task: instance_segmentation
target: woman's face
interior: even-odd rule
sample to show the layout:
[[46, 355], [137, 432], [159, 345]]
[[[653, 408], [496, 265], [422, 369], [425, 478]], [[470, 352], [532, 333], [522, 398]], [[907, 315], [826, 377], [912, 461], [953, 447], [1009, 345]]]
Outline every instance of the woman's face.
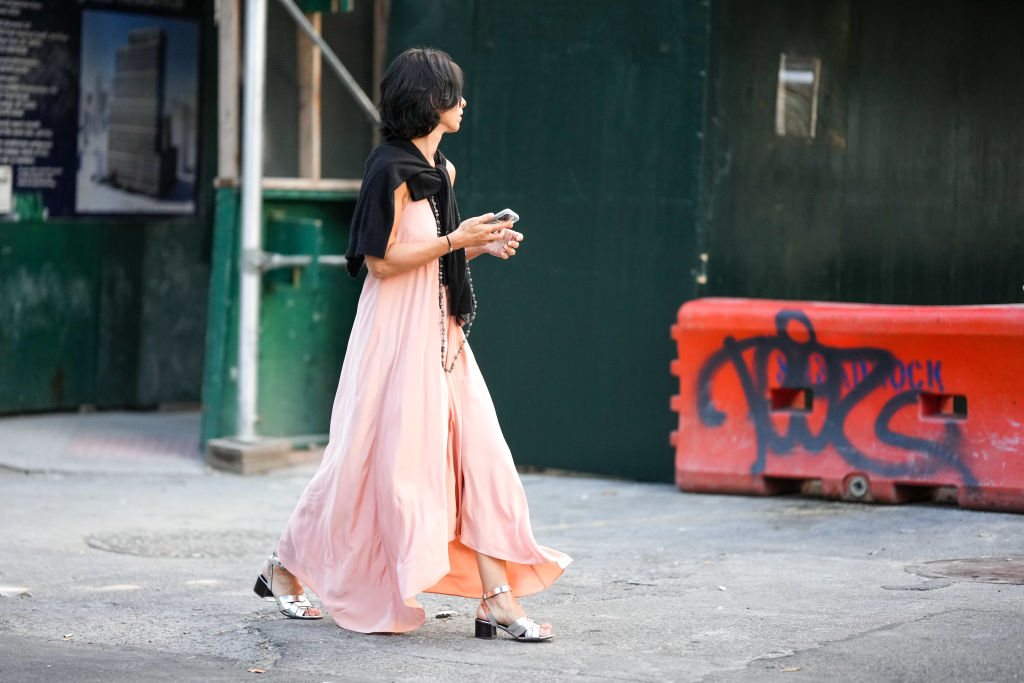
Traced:
[[467, 104], [467, 102], [464, 98], [460, 98], [459, 104], [447, 110], [440, 112], [440, 120], [438, 126], [443, 132], [457, 132], [460, 127], [462, 119], [463, 111]]

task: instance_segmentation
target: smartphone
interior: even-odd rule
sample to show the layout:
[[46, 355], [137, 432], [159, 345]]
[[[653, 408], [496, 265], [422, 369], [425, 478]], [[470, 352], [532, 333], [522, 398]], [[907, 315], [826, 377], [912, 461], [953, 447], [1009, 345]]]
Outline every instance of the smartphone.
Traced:
[[[508, 242], [513, 240], [517, 235], [512, 229], [505, 229], [501, 239], [488, 243], [485, 249], [492, 254], [496, 256], [501, 256]], [[485, 224], [495, 224], [508, 221], [514, 223], [519, 220], [519, 215], [510, 209], [506, 208], [501, 211], [496, 213], [495, 218]]]
[[495, 218], [487, 222], [487, 224], [499, 223], [509, 221], [513, 223], [517, 222], [519, 219], [519, 215], [511, 209], [506, 208], [496, 213]]

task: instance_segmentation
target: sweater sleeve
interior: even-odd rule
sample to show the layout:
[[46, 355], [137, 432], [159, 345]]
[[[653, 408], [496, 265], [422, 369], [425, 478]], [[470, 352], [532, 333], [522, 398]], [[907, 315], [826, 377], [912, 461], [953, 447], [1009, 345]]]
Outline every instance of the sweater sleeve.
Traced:
[[364, 257], [368, 255], [380, 258], [385, 257], [394, 219], [394, 187], [391, 187], [392, 175], [385, 169], [373, 164], [371, 159], [366, 172], [352, 219], [349, 241], [346, 253], [347, 263], [346, 267], [350, 277], [356, 277], [364, 262]]

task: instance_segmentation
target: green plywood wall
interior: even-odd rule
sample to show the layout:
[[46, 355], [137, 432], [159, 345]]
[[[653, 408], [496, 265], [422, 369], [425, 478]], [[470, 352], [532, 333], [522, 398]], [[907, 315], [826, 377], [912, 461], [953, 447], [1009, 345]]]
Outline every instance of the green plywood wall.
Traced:
[[675, 424], [667, 402], [675, 390], [668, 366], [675, 353], [668, 332], [680, 303], [695, 296], [696, 236], [708, 43], [708, 3], [653, 1], [630, 3], [616, 1], [516, 2], [448, 0], [425, 5], [414, 0], [394, 0], [391, 9], [389, 57], [412, 45], [427, 44], [447, 50], [465, 70], [467, 107], [461, 132], [445, 138], [441, 146], [458, 168], [456, 187], [463, 217], [509, 207], [519, 212], [525, 240], [520, 256], [507, 263], [483, 257], [472, 264], [480, 308], [471, 341], [494, 398], [505, 434], [518, 463], [669, 481], [674, 463], [667, 436]]
[[45, 408], [65, 408], [95, 401], [96, 370], [94, 361], [97, 349], [96, 329], [100, 315], [99, 293], [103, 243], [96, 238], [97, 231], [70, 226], [55, 226], [33, 223], [0, 225], [0, 385], [0, 411], [9, 412]]
[[40, 222], [32, 221], [0, 223], [0, 413], [67, 409], [87, 405], [103, 408], [150, 407], [165, 403], [198, 402], [202, 371], [209, 256], [206, 243], [208, 229], [201, 220], [171, 221], [101, 221], [90, 219]]

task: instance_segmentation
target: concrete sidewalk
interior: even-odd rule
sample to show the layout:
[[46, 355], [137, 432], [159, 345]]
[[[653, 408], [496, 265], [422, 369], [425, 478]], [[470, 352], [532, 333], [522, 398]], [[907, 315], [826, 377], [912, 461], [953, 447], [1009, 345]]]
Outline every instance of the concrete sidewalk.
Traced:
[[0, 466], [27, 473], [193, 475], [203, 474], [206, 469], [199, 449], [200, 413], [195, 411], [176, 412], [129, 412], [51, 413], [0, 418]]
[[[194, 411], [160, 412], [123, 412], [53, 413], [0, 418], [0, 467], [24, 473], [43, 474], [167, 475], [196, 476], [211, 473], [199, 445], [201, 413]], [[289, 456], [293, 465], [307, 465], [319, 462], [323, 447], [295, 450]]]
[[[1024, 580], [1022, 516], [922, 505], [891, 507], [844, 504], [796, 497], [754, 498], [683, 494], [670, 485], [524, 474], [537, 540], [571, 554], [576, 561], [550, 590], [522, 601], [531, 615], [554, 624], [557, 639], [540, 645], [473, 639], [474, 601], [426, 594], [420, 599], [430, 617], [424, 627], [406, 635], [370, 636], [341, 630], [329, 618], [312, 623], [286, 619], [250, 592], [257, 570], [314, 469], [310, 465], [246, 478], [209, 471], [195, 452], [167, 445], [196, 433], [195, 415], [94, 415], [0, 419], [0, 488], [4, 548], [0, 569], [0, 680], [279, 680], [283, 681], [485, 679], [744, 681], [1021, 680], [1024, 669], [1023, 589], [1020, 585], [923, 576], [943, 568], [925, 563], [956, 558], [994, 558], [958, 566], [997, 580]], [[164, 438], [150, 447], [131, 439]]]

